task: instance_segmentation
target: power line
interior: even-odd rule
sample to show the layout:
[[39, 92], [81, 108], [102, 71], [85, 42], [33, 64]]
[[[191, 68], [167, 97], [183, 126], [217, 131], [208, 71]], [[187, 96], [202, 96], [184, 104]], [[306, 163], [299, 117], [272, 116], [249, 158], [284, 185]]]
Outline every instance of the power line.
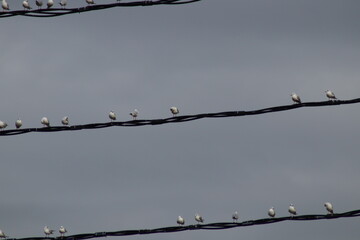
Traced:
[[119, 7], [131, 7], [142, 6], [165, 5], [173, 5], [186, 4], [200, 1], [202, 0], [145, 0], [143, 1], [119, 2], [108, 4], [98, 4], [75, 8], [49, 8], [29, 10], [24, 10], [4, 11], [0, 12], [0, 18], [10, 17], [17, 16], [40, 17], [54, 17], [59, 16], [76, 13], [80, 13], [97, 10], [102, 10], [110, 8]]
[[304, 215], [294, 216], [275, 218], [266, 218], [254, 220], [249, 220], [237, 223], [238, 222], [221, 222], [205, 224], [201, 224], [182, 226], [174, 226], [161, 228], [151, 229], [129, 230], [125, 230], [109, 232], [100, 232], [79, 234], [60, 237], [38, 237], [16, 238], [7, 238], [7, 240], [46, 240], [44, 239], [53, 240], [80, 240], [113, 236], [119, 236], [142, 235], [146, 234], [169, 233], [180, 232], [184, 231], [195, 230], [222, 230], [240, 227], [244, 227], [276, 223], [286, 221], [303, 221], [322, 220], [326, 220], [342, 218], [359, 217], [360, 215], [360, 210], [354, 210], [349, 212], [320, 215]]
[[95, 129], [111, 127], [117, 126], [126, 127], [130, 127], [150, 125], [158, 125], [170, 123], [178, 123], [192, 121], [205, 118], [215, 118], [238, 117], [252, 115], [258, 115], [268, 113], [284, 111], [306, 107], [312, 107], [333, 106], [360, 103], [360, 98], [356, 98], [358, 99], [346, 100], [327, 101], [315, 102], [306, 102], [297, 104], [278, 106], [256, 110], [246, 111], [232, 111], [213, 113], [204, 113], [200, 114], [190, 115], [175, 116], [170, 118], [160, 119], [143, 120], [141, 119], [137, 120], [125, 121], [116, 121], [101, 123], [93, 123], [81, 125], [63, 126], [53, 126], [38, 128], [26, 128], [18, 129], [0, 130], [0, 136], [6, 136], [23, 134], [31, 132], [49, 132], [70, 131], [74, 131], [88, 129]]

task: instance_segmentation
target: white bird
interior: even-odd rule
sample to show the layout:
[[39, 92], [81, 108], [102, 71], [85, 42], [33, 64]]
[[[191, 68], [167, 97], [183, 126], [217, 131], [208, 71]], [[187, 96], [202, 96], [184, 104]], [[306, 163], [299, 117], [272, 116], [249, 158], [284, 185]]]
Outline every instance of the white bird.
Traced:
[[275, 217], [276, 214], [275, 213], [274, 207], [271, 207], [268, 211], [268, 215], [271, 217]]
[[289, 212], [292, 216], [297, 215], [296, 209], [295, 208], [293, 204], [290, 204], [289, 208], [288, 209]]
[[54, 1], [52, 0], [48, 0], [47, 4], [47, 8], [51, 8], [54, 4]]
[[41, 122], [44, 126], [45, 127], [50, 127], [50, 123], [47, 117], [43, 117], [41, 120]]
[[23, 8], [28, 10], [32, 9], [29, 4], [28, 0], [24, 0], [22, 3], [22, 6], [25, 7]]
[[199, 223], [203, 223], [204, 221], [203, 217], [201, 215], [197, 214], [195, 216], [195, 220]]
[[232, 215], [233, 222], [237, 222], [239, 218], [239, 215], [237, 211], [235, 211]]
[[174, 116], [179, 113], [179, 109], [176, 107], [171, 107], [170, 110], [173, 115]]
[[185, 221], [183, 217], [179, 216], [178, 215], [177, 222], [179, 225], [184, 225], [185, 223]]
[[7, 237], [3, 231], [1, 229], [0, 231], [0, 238], [7, 238]]
[[292, 93], [291, 95], [292, 99], [294, 102], [295, 103], [301, 103], [301, 99], [300, 98], [296, 93]]
[[129, 114], [133, 117], [134, 120], [136, 120], [137, 117], [139, 113], [137, 109], [133, 109], [135, 110]]
[[36, 0], [36, 2], [35, 2], [38, 7], [39, 10], [43, 4], [42, 0]]
[[61, 123], [64, 125], [68, 125], [69, 124], [69, 120], [68, 116], [66, 116], [62, 118]]
[[67, 231], [65, 227], [61, 226], [59, 229], [59, 234], [60, 232], [62, 238], [64, 235]]
[[337, 98], [336, 98], [334, 93], [332, 91], [328, 90], [325, 91], [327, 97], [328, 97], [329, 100], [337, 100]]
[[59, 3], [64, 9], [67, 4], [67, 0], [61, 0]]
[[17, 129], [21, 127], [22, 125], [22, 120], [19, 119], [15, 121], [15, 125]]
[[112, 111], [109, 112], [109, 117], [111, 120], [112, 121], [116, 120], [116, 114]]
[[6, 122], [0, 121], [0, 129], [4, 129], [8, 126]]
[[86, 2], [90, 5], [91, 4], [95, 4], [94, 0], [86, 0]]
[[7, 0], [2, 0], [2, 6], [3, 10], [10, 10], [9, 5], [6, 1]]
[[48, 236], [52, 234], [53, 234], [54, 230], [52, 230], [47, 226], [44, 227], [44, 232], [46, 236]]
[[331, 203], [329, 202], [325, 202], [324, 205], [326, 209], [329, 213], [329, 214], [333, 214], [333, 207]]

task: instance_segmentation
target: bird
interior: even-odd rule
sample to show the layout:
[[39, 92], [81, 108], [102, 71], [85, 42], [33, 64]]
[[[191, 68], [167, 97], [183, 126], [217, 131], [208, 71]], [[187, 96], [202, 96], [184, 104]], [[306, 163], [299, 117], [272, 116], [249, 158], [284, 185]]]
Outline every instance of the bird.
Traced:
[[0, 129], [4, 129], [8, 126], [6, 122], [0, 121]]
[[294, 102], [295, 103], [299, 103], [300, 104], [301, 103], [301, 99], [300, 98], [296, 93], [292, 93], [291, 95], [292, 99]]
[[22, 120], [19, 119], [15, 121], [15, 125], [18, 130], [22, 125]]
[[59, 234], [60, 232], [62, 238], [64, 235], [67, 231], [65, 227], [61, 226], [59, 229]]
[[41, 122], [44, 126], [45, 127], [50, 127], [50, 123], [47, 117], [43, 117], [41, 120]]
[[232, 215], [233, 222], [237, 222], [239, 218], [239, 215], [237, 211], [235, 211]]
[[3, 231], [1, 229], [0, 231], [0, 238], [7, 238], [7, 237]]
[[331, 214], [332, 216], [333, 212], [333, 207], [331, 203], [329, 202], [325, 202], [324, 205], [329, 214]]
[[170, 108], [170, 110], [174, 117], [175, 117], [175, 114], [176, 116], [179, 112], [179, 109], [178, 108], [173, 106], [173, 107]]
[[297, 215], [296, 209], [295, 208], [293, 204], [290, 204], [289, 208], [288, 209], [288, 210], [291, 215], [292, 216]]
[[197, 213], [195, 216], [195, 220], [199, 223], [203, 223], [204, 221], [203, 217]]
[[32, 9], [29, 4], [28, 0], [24, 0], [22, 3], [22, 5], [26, 11], [26, 8], [28, 10]]
[[95, 4], [94, 0], [86, 0], [86, 2], [90, 5], [91, 4]]
[[271, 207], [268, 211], [268, 215], [271, 217], [275, 217], [275, 212], [274, 207]]
[[111, 120], [112, 121], [116, 120], [116, 114], [112, 111], [109, 112], [109, 117]]
[[64, 125], [68, 125], [69, 123], [69, 118], [70, 117], [66, 116], [62, 118], [61, 123]]
[[48, 236], [52, 234], [53, 234], [54, 230], [52, 230], [47, 226], [44, 227], [44, 232], [46, 236]]
[[328, 96], [329, 101], [336, 100], [338, 99], [336, 98], [334, 93], [332, 91], [328, 90], [325, 91], [327, 98]]
[[137, 109], [133, 109], [135, 110], [129, 114], [133, 117], [134, 120], [136, 120], [137, 117], [139, 113]]
[[2, 6], [3, 10], [10, 10], [9, 5], [6, 1], [7, 0], [2, 0]]
[[183, 217], [179, 216], [178, 215], [177, 222], [179, 225], [184, 225], [185, 223], [185, 221]]
[[47, 4], [47, 8], [51, 8], [54, 4], [54, 1], [52, 0], [48, 0]]
[[59, 3], [64, 9], [67, 4], [67, 0], [61, 0]]
[[36, 2], [35, 2], [38, 7], [39, 10], [43, 4], [42, 0], [36, 0]]

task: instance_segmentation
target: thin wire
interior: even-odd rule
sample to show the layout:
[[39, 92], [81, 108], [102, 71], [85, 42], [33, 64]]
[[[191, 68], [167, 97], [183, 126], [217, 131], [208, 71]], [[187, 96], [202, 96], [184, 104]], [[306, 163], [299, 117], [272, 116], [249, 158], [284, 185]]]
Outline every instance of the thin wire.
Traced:
[[38, 237], [16, 238], [7, 238], [7, 240], [46, 240], [44, 239], [53, 240], [81, 240], [85, 239], [98, 238], [110, 236], [121, 236], [140, 235], [149, 234], [166, 233], [170, 233], [193, 230], [222, 230], [234, 228], [239, 227], [245, 227], [259, 225], [269, 224], [286, 221], [303, 221], [322, 220], [326, 220], [342, 218], [359, 217], [360, 215], [360, 210], [354, 210], [349, 212], [320, 215], [304, 215], [294, 216], [275, 218], [266, 218], [254, 220], [249, 220], [237, 223], [238, 222], [221, 222], [205, 224], [201, 224], [182, 226], [174, 226], [161, 228], [151, 229], [130, 230], [126, 230], [109, 232], [100, 232], [79, 234], [66, 236], [52, 237]]
[[72, 8], [49, 8], [29, 10], [24, 10], [4, 11], [0, 12], [0, 18], [11, 17], [16, 16], [41, 17], [54, 17], [59, 16], [76, 13], [89, 12], [87, 11], [102, 10], [117, 7], [129, 7], [142, 6], [165, 5], [173, 5], [186, 4], [200, 1], [202, 0], [152, 0], [154, 1], [148, 0], [144, 0], [144, 1], [122, 2], [113, 3], [109, 4], [101, 4], [89, 5], [84, 7]]
[[0, 136], [7, 136], [23, 134], [33, 132], [49, 132], [70, 131], [74, 131], [88, 129], [95, 129], [111, 127], [117, 126], [126, 127], [131, 127], [149, 125], [158, 125], [170, 123], [178, 123], [192, 121], [205, 118], [214, 118], [237, 117], [251, 115], [258, 115], [268, 113], [284, 111], [306, 107], [312, 107], [333, 106], [360, 103], [360, 98], [356, 98], [358, 99], [346, 100], [327, 101], [317, 102], [306, 102], [297, 104], [278, 106], [256, 110], [246, 111], [232, 111], [213, 113], [205, 113], [193, 115], [187, 115], [175, 116], [170, 118], [160, 119], [144, 120], [140, 120], [122, 121], [124, 122], [117, 121], [101, 123], [93, 123], [81, 125], [63, 126], [54, 126], [38, 128], [26, 128], [18, 129], [0, 130]]

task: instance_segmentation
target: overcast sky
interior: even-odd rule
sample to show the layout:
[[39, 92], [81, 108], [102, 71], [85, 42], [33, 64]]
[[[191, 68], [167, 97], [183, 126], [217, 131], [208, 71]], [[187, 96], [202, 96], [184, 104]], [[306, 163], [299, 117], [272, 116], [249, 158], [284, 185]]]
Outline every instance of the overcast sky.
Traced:
[[[40, 119], [47, 115], [52, 125], [60, 125], [60, 119], [68, 114], [71, 125], [108, 121], [108, 111], [115, 110], [119, 121], [130, 120], [129, 112], [136, 108], [140, 111], [139, 119], [165, 118], [171, 116], [169, 107], [178, 106], [181, 115], [236, 110], [249, 110], [291, 104], [290, 93], [297, 92], [304, 102], [326, 100], [324, 91], [331, 88], [339, 99], [360, 98], [360, 2], [351, 0], [340, 1], [330, 0], [204, 0], [187, 5], [116, 8], [52, 18], [32, 18], [19, 16], [0, 19], [1, 65], [0, 120], [6, 121], [12, 129], [16, 119], [21, 118], [25, 127], [41, 127]], [[177, 215], [183, 216], [187, 224], [194, 224], [195, 212], [202, 214], [206, 223], [229, 221], [234, 210], [239, 212], [241, 221], [267, 217], [267, 208], [274, 206], [278, 216], [288, 216], [287, 208], [290, 203], [295, 204], [299, 214], [325, 214], [324, 201], [332, 202], [336, 213], [360, 208], [359, 169], [360, 105], [351, 105], [301, 109], [255, 116], [218, 119], [204, 119], [185, 123], [126, 128], [120, 127], [72, 132], [32, 133], [1, 138], [0, 201], [0, 228], [11, 237], [43, 236], [43, 227], [47, 225], [56, 230], [62, 224], [68, 229], [68, 234], [175, 226]], [[309, 222], [289, 222], [219, 231], [196, 231], [117, 238], [112, 239], [184, 240], [189, 239], [207, 240], [258, 239], [318, 239], [337, 240], [341, 238], [359, 239], [359, 218]], [[20, 1], [8, 0], [12, 9], [22, 9]], [[69, 8], [85, 4], [69, 0]]]

